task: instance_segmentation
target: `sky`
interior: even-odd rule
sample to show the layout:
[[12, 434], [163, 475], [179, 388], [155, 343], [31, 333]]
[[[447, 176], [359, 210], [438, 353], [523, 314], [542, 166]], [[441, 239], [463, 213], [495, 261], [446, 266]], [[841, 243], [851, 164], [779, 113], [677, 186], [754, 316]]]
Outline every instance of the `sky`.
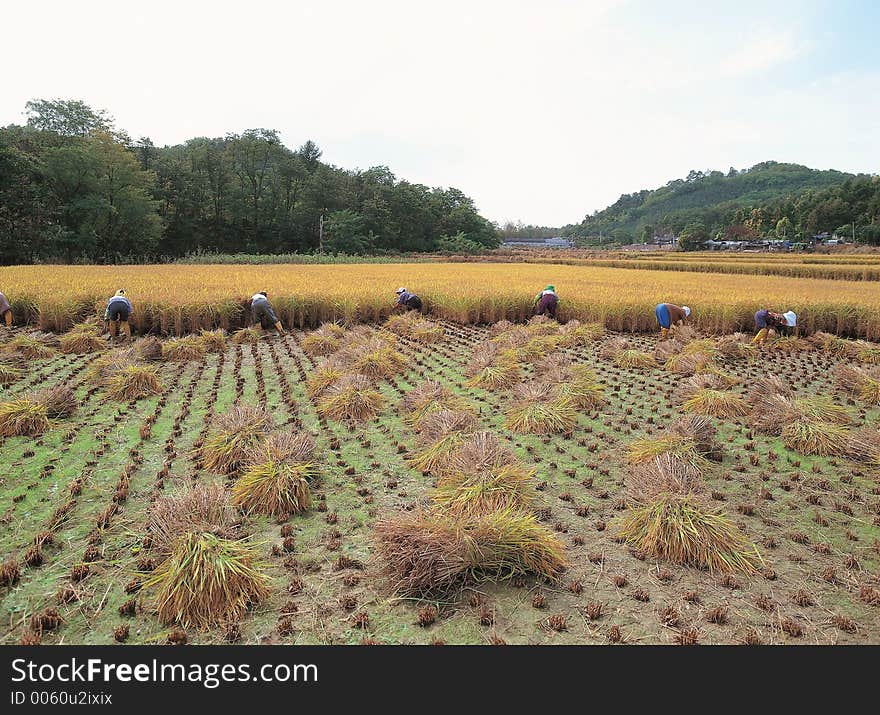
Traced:
[[94, 108], [105, 108], [132, 137], [149, 136], [157, 145], [176, 144], [196, 136], [220, 136], [258, 127], [278, 129], [285, 144], [294, 149], [310, 138], [322, 148], [324, 161], [352, 170], [387, 165], [399, 178], [432, 186], [457, 187], [472, 197], [487, 219], [553, 226], [573, 223], [615, 201], [620, 194], [660, 186], [695, 169], [744, 168], [766, 160], [794, 162], [817, 168], [872, 173], [880, 172], [880, 4], [874, 0], [725, 1], [575, 0], [445, 0], [441, 3], [383, 0], [154, 2], [144, 3], [45, 0], [3, 6], [4, 37], [0, 47], [0, 125], [25, 122], [24, 103], [35, 98], [81, 99]]

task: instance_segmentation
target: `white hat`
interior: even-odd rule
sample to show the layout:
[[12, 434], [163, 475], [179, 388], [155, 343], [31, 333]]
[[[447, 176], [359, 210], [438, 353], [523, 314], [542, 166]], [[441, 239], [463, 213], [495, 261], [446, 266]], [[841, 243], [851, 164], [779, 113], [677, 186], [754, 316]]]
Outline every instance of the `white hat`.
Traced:
[[793, 311], [789, 311], [783, 314], [784, 319], [785, 318], [787, 326], [792, 327], [796, 326], [797, 322], [797, 315]]
[[683, 306], [682, 308], [684, 312], [686, 317], [689, 317], [691, 313], [691, 311], [690, 307], [686, 306]]
[[407, 290], [403, 287], [399, 287], [396, 292], [398, 294], [404, 293]]

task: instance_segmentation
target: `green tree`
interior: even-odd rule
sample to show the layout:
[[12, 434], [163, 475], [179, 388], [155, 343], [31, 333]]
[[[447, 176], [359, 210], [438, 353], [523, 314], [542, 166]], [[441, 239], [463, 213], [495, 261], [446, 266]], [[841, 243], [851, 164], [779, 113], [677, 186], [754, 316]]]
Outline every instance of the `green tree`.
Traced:
[[443, 253], [452, 254], [477, 255], [486, 251], [486, 247], [480, 243], [468, 239], [464, 232], [459, 232], [453, 236], [441, 236], [437, 242], [437, 250]]
[[38, 99], [27, 102], [26, 107], [26, 112], [28, 119], [28, 125], [42, 131], [50, 131], [66, 137], [84, 137], [94, 132], [99, 131], [110, 132], [114, 120], [103, 110], [94, 110], [80, 100], [52, 100]]
[[710, 236], [704, 225], [696, 223], [687, 225], [682, 231], [679, 236], [678, 246], [679, 250], [686, 251], [690, 251], [701, 250], [705, 242], [709, 240]]
[[791, 230], [791, 221], [787, 216], [783, 216], [782, 218], [778, 220], [775, 227], [776, 235], [781, 238], [787, 238], [788, 234]]
[[342, 253], [356, 255], [366, 253], [372, 246], [375, 240], [374, 236], [366, 231], [364, 219], [358, 214], [348, 209], [344, 209], [330, 213], [325, 224], [325, 233], [324, 244], [325, 250], [331, 253]]

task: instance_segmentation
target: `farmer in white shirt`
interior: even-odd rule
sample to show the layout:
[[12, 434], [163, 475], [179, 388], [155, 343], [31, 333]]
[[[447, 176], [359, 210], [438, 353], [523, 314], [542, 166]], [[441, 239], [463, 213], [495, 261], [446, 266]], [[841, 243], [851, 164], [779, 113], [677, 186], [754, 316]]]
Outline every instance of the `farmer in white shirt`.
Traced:
[[264, 329], [270, 326], [274, 326], [280, 336], [285, 335], [281, 322], [277, 317], [268, 299], [266, 291], [262, 291], [252, 296], [251, 301], [251, 308], [252, 322], [256, 323], [258, 320]]

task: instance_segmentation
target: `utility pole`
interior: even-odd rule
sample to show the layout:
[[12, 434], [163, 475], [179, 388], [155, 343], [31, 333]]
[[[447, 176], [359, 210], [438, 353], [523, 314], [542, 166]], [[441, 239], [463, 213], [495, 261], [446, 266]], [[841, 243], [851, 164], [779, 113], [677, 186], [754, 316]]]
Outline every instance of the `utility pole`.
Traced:
[[323, 234], [324, 212], [323, 208], [319, 217], [319, 241], [318, 252], [323, 254]]

